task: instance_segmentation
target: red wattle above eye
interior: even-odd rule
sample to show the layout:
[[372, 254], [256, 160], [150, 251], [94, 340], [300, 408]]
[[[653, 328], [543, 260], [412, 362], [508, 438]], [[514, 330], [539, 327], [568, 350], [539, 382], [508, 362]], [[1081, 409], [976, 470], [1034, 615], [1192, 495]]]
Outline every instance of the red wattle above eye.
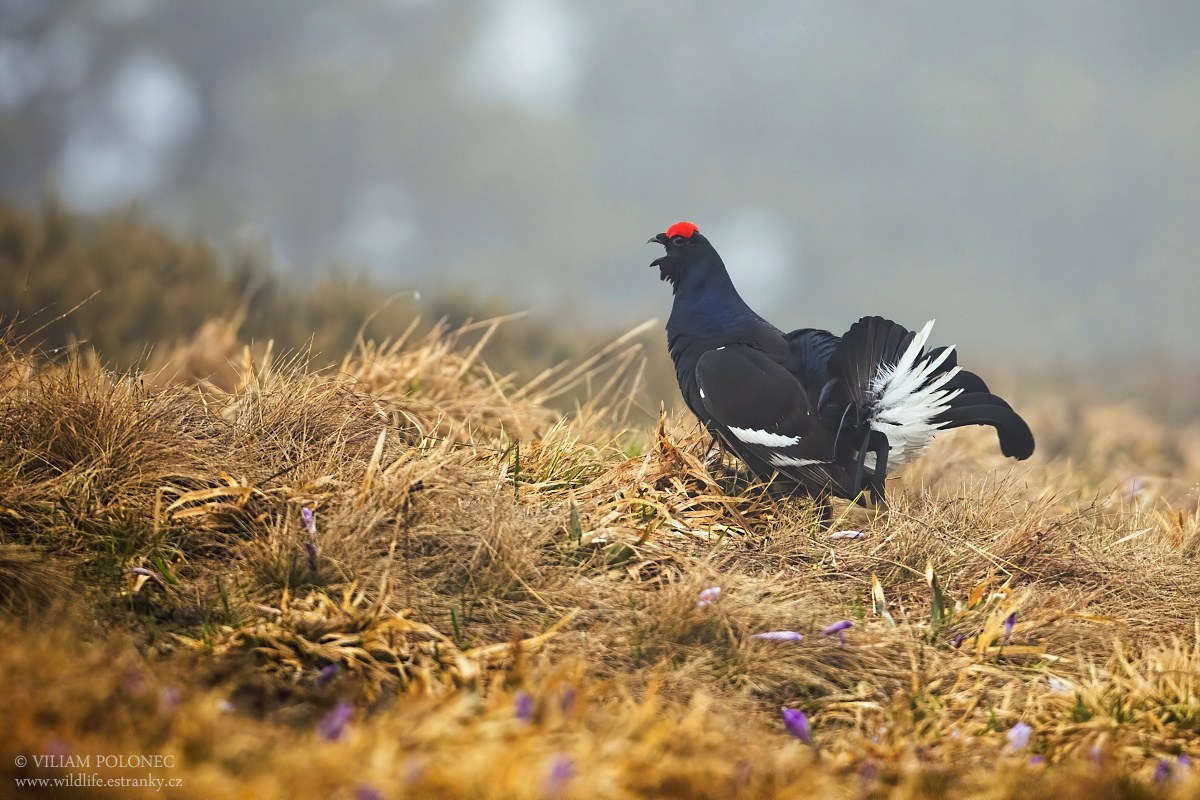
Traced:
[[694, 223], [686, 221], [681, 221], [674, 224], [667, 229], [666, 235], [669, 239], [678, 236], [688, 239], [699, 230]]

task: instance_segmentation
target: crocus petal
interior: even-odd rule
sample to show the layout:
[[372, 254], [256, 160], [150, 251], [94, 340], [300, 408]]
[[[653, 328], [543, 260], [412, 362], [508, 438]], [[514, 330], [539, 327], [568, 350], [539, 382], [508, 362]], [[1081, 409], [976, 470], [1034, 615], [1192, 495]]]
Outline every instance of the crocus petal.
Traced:
[[822, 634], [826, 636], [837, 635], [840, 646], [845, 644], [845, 631], [852, 626], [852, 621], [848, 620], [841, 620], [830, 625], [823, 629]]
[[828, 538], [833, 539], [859, 539], [867, 537], [864, 532], [856, 530], [844, 530], [830, 533]]
[[786, 729], [795, 737], [806, 744], [812, 745], [811, 730], [808, 719], [802, 710], [783, 707], [781, 710], [783, 721]]
[[720, 586], [713, 586], [702, 590], [699, 594], [699, 598], [696, 604], [696, 608], [706, 608], [711, 606], [719, 600], [722, 591]]
[[751, 638], [762, 640], [777, 641], [799, 641], [803, 639], [803, 635], [795, 631], [781, 630], [769, 631], [752, 634]]
[[173, 687], [162, 687], [159, 693], [159, 707], [165, 710], [173, 711], [179, 707], [181, 703], [181, 694], [179, 690]]
[[576, 691], [574, 687], [568, 686], [564, 691], [561, 697], [559, 705], [561, 711], [565, 714], [570, 712], [574, 706], [576, 698]]
[[125, 691], [132, 695], [140, 695], [146, 688], [147, 683], [145, 678], [140, 671], [133, 669], [129, 669], [124, 678], [123, 684]]
[[317, 725], [317, 731], [319, 736], [327, 741], [335, 741], [341, 738], [354, 711], [354, 706], [349, 700], [343, 699], [338, 701], [337, 705], [320, 720]]
[[561, 797], [565, 792], [567, 785], [574, 776], [576, 771], [574, 762], [570, 757], [563, 755], [557, 755], [553, 760], [547, 775], [542, 784], [542, 795], [549, 798]]
[[315, 681], [316, 687], [323, 687], [336, 677], [340, 670], [338, 664], [328, 664], [320, 670]]
[[318, 551], [316, 545], [312, 542], [306, 542], [305, 545], [307, 563], [309, 567], [313, 572], [317, 571], [317, 563]]
[[1019, 722], [1010, 729], [1006, 736], [1010, 747], [1015, 750], [1023, 749], [1028, 743], [1033, 730], [1031, 726], [1023, 722]]
[[515, 707], [515, 713], [517, 718], [523, 721], [528, 721], [532, 719], [533, 713], [533, 705], [531, 696], [525, 692], [521, 692], [516, 696]]
[[1004, 621], [1004, 635], [1001, 645], [1006, 644], [1011, 636], [1015, 624], [1016, 616], [1016, 612], [1014, 611], [1007, 616]]
[[963, 633], [959, 633], [954, 636], [953, 642], [953, 646], [956, 650], [960, 648], [963, 642], [965, 637]]
[[301, 510], [302, 519], [306, 529], [311, 534], [316, 534], [316, 527], [314, 514], [312, 510], [304, 506]]
[[1072, 685], [1067, 682], [1052, 675], [1046, 678], [1051, 692], [1059, 694], [1071, 694], [1073, 691]]
[[1190, 758], [1188, 757], [1186, 753], [1181, 753], [1177, 759], [1177, 763], [1179, 767], [1186, 768], [1190, 768], [1192, 763]]
[[121, 571], [125, 574], [134, 574], [146, 576], [155, 580], [161, 584], [164, 582], [163, 576], [158, 572], [148, 568], [142, 567], [133, 567], [131, 568], [125, 568]]
[[1169, 761], [1165, 759], [1161, 759], [1157, 765], [1153, 777], [1154, 783], [1161, 783], [1166, 781], [1170, 775], [1170, 765]]

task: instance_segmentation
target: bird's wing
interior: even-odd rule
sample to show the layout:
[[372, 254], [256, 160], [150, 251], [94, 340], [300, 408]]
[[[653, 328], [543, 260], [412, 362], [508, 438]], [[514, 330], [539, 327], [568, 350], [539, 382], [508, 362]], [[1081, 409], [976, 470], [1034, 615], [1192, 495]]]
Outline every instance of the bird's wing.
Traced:
[[804, 388], [789, 370], [756, 348], [745, 345], [729, 345], [704, 352], [697, 361], [696, 376], [701, 400], [713, 426], [719, 431], [729, 447], [759, 477], [766, 479], [777, 473], [789, 482], [818, 490], [836, 489], [840, 494], [849, 490], [845, 471], [834, 463], [834, 444], [829, 432], [814, 413]]

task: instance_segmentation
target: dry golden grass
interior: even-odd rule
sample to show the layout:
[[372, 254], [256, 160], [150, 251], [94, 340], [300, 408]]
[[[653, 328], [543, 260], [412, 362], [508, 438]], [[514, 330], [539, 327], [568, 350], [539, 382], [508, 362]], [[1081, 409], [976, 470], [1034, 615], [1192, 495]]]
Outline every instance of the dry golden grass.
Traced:
[[[994, 797], [1197, 796], [1200, 784], [1183, 758], [1200, 755], [1200, 647], [1193, 599], [1200, 537], [1200, 428], [1168, 429], [1126, 407], [1068, 408], [1056, 397], [1028, 409], [1040, 453], [1024, 465], [1000, 459], [987, 431], [948, 434], [889, 488], [893, 506], [883, 514], [838, 504], [832, 531], [861, 530], [862, 538], [834, 538], [807, 500], [777, 498], [744, 480], [681, 412], [641, 422], [629, 405], [641, 358], [631, 336], [526, 383], [492, 373], [479, 357], [497, 322], [361, 345], [336, 368], [319, 373], [215, 336], [179, 349], [149, 375], [115, 376], [79, 355], [59, 364], [24, 353], [9, 339], [0, 358], [0, 629], [3, 795], [62, 796], [63, 790], [18, 788], [17, 778], [61, 778], [71, 770], [36, 766], [33, 755], [171, 754], [172, 766], [152, 773], [179, 786], [71, 789], [75, 796], [414, 797]], [[811, 747], [785, 730], [779, 708], [803, 709], [812, 725]], [[549, 404], [584, 385], [587, 401], [566, 417]], [[753, 639], [770, 630], [797, 631], [799, 642]], [[147, 771], [103, 766], [102, 778], [136, 777]], [[823, 629], [848, 619], [844, 643]], [[1016, 725], [1031, 726], [1027, 744], [1010, 740]]]

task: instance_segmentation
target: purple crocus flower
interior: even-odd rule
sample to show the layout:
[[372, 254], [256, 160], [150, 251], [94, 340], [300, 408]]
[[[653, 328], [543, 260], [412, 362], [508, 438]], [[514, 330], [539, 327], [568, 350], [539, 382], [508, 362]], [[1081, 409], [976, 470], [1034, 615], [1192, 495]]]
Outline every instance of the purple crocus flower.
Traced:
[[318, 688], [323, 687], [335, 678], [340, 671], [339, 665], [331, 663], [322, 668], [318, 673], [315, 683]]
[[959, 649], [963, 642], [965, 637], [963, 633], [959, 633], [954, 636], [952, 643], [955, 650]]
[[1044, 763], [1044, 757], [1040, 755], [1034, 755], [1030, 757], [1029, 762], [1032, 765], [1040, 765]]
[[802, 710], [783, 707], [781, 711], [785, 727], [796, 738], [808, 745], [812, 746], [811, 729], [808, 719]]
[[1164, 782], [1169, 778], [1171, 770], [1170, 762], [1166, 759], [1161, 759], [1158, 763], [1154, 772], [1153, 779], [1155, 783], [1160, 783]]
[[122, 569], [123, 574], [134, 574], [148, 577], [156, 581], [161, 584], [165, 582], [161, 573], [151, 569], [143, 567], [131, 567]]
[[799, 641], [803, 639], [803, 635], [795, 631], [783, 630], [776, 630], [752, 634], [751, 638], [755, 639], [773, 641]]
[[316, 573], [317, 569], [317, 564], [318, 550], [314, 542], [308, 541], [310, 542], [305, 542], [306, 559], [310, 570]]
[[1007, 644], [1015, 626], [1016, 616], [1016, 612], [1014, 611], [1009, 614], [1005, 619], [1003, 624], [1005, 633], [1001, 643], [1002, 646]]
[[306, 529], [309, 534], [316, 534], [316, 526], [314, 513], [310, 508], [304, 507], [301, 510], [302, 519]]
[[569, 756], [559, 754], [553, 760], [548, 773], [542, 785], [542, 795], [548, 797], [559, 797], [564, 794], [567, 784], [574, 776], [576, 771], [574, 762]]
[[515, 703], [515, 714], [518, 719], [524, 721], [528, 721], [532, 719], [533, 713], [533, 706], [532, 697], [526, 692], [521, 692], [516, 696]]
[[864, 532], [856, 530], [845, 530], [834, 532], [829, 534], [828, 538], [833, 539], [859, 539], [867, 537]]
[[131, 695], [140, 695], [145, 691], [147, 684], [146, 679], [139, 670], [131, 669], [126, 672], [123, 683], [126, 692]]
[[717, 586], [713, 586], [702, 590], [699, 594], [699, 598], [696, 605], [697, 608], [706, 608], [711, 606], [719, 600], [721, 593], [721, 587]]
[[320, 737], [327, 741], [336, 741], [342, 737], [345, 732], [348, 723], [354, 712], [354, 706], [349, 700], [343, 699], [338, 702], [334, 708], [321, 718], [317, 725], [317, 731]]
[[1186, 753], [1181, 753], [1177, 758], [1177, 765], [1182, 768], [1190, 768], [1192, 764], [1191, 760]]
[[373, 786], [364, 783], [360, 783], [355, 787], [354, 794], [355, 800], [383, 800], [383, 795], [381, 791]]
[[174, 711], [180, 707], [182, 698], [180, 691], [173, 687], [166, 686], [161, 688], [159, 692], [159, 708], [166, 711]]
[[1006, 735], [1010, 747], [1015, 750], [1026, 748], [1033, 730], [1031, 726], [1023, 722], [1019, 722], [1010, 729]]
[[841, 620], [830, 625], [823, 630], [822, 634], [826, 636], [836, 635], [840, 645], [845, 645], [845, 631], [852, 626], [852, 621], [848, 620]]

